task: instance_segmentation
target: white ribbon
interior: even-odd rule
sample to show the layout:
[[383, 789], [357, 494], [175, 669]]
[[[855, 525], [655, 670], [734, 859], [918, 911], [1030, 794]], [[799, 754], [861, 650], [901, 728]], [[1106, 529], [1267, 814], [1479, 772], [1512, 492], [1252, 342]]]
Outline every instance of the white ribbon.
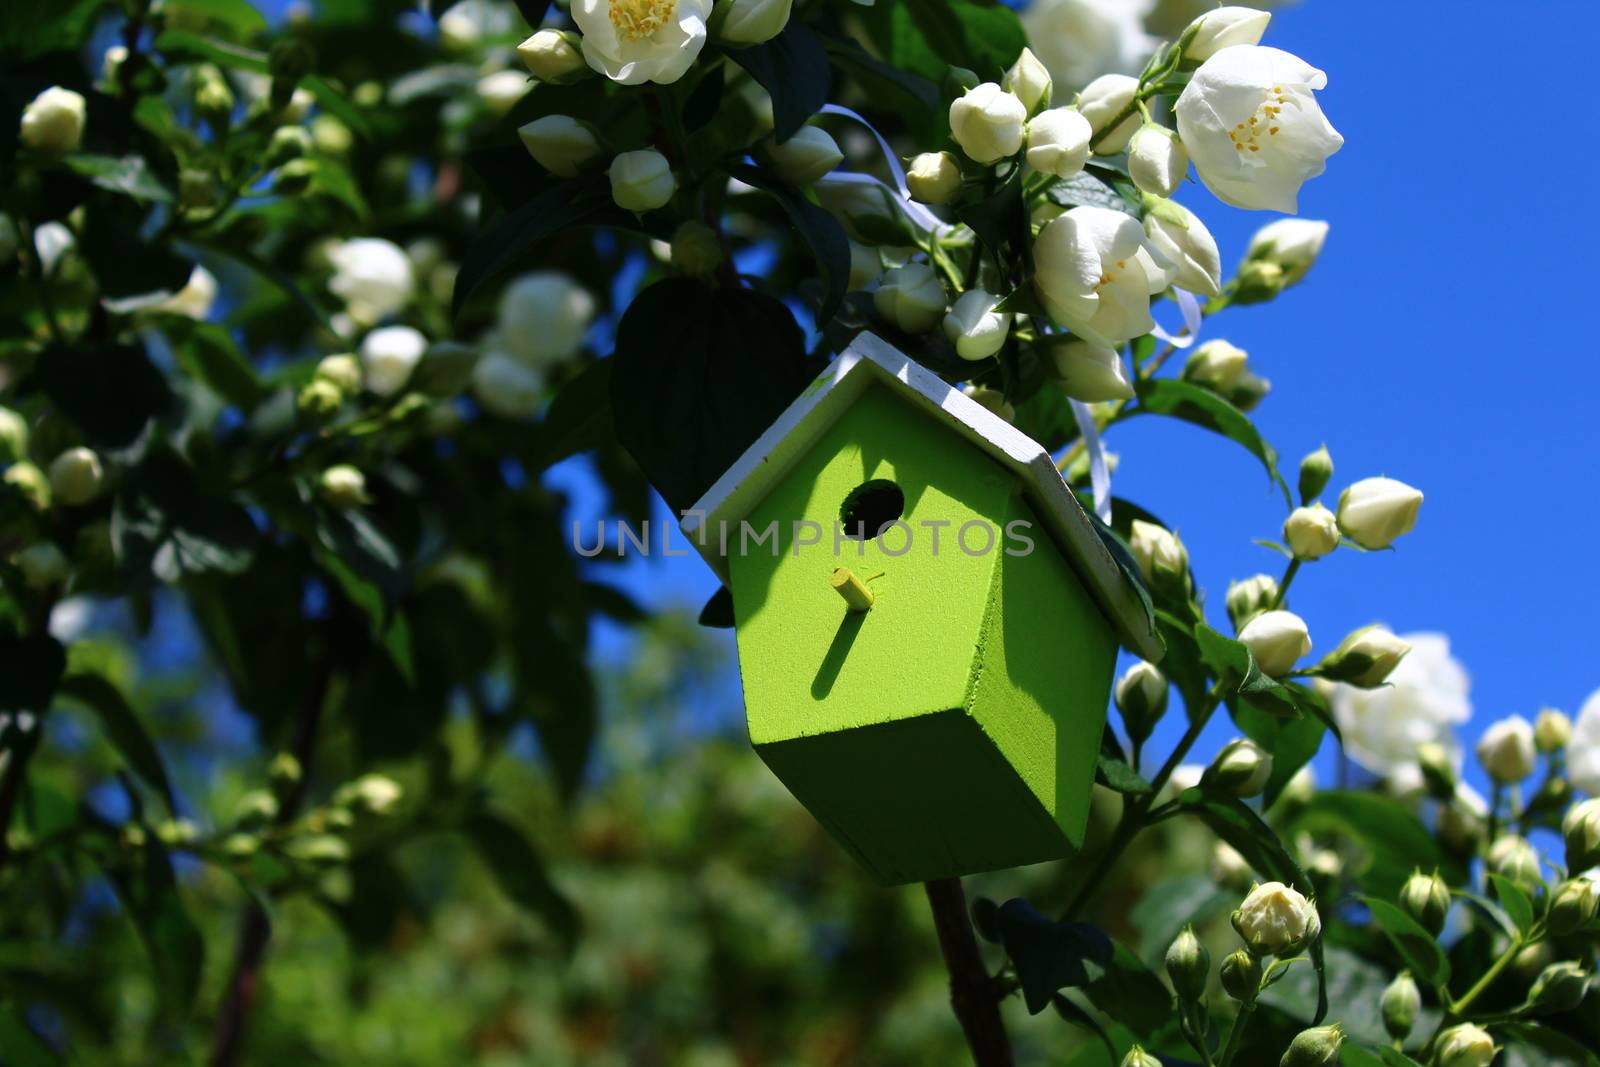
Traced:
[[1110, 472], [1103, 443], [1092, 411], [1088, 404], [1069, 397], [1069, 403], [1083, 439], [1089, 463], [1094, 509], [1097, 516], [1108, 526], [1111, 522], [1110, 483]]
[[1198, 337], [1202, 320], [1201, 308], [1195, 296], [1188, 291], [1174, 286], [1173, 291], [1183, 317], [1183, 330], [1177, 334], [1169, 333], [1158, 324], [1151, 331], [1154, 336], [1178, 349], [1185, 349], [1194, 344]]
[[819, 111], [850, 119], [864, 126], [877, 142], [894, 182], [893, 189], [876, 177], [859, 172], [833, 171], [824, 180], [839, 180], [851, 182], [876, 184], [891, 192], [897, 192], [902, 208], [911, 220], [921, 229], [939, 236], [954, 228], [924, 206], [911, 198], [904, 170], [898, 158], [886, 140], [867, 119], [851, 109], [837, 104], [827, 103]]

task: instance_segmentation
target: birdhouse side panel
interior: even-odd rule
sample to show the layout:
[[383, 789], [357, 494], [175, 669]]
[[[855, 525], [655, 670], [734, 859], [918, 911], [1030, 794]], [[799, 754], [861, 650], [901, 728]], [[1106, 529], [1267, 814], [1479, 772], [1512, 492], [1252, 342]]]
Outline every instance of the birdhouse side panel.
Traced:
[[[882, 385], [865, 391], [745, 519], [753, 537], [775, 528], [774, 541], [756, 546], [741, 529], [729, 528], [729, 563], [742, 678], [752, 742], [757, 744], [843, 730], [964, 706], [996, 553], [969, 555], [956, 544], [956, 530], [966, 522], [1001, 523], [1015, 486], [1013, 477], [962, 438]], [[903, 503], [892, 517], [904, 526], [867, 539], [838, 539], [834, 530], [843, 510], [869, 485], [887, 484]], [[871, 610], [853, 613], [828, 580], [839, 566], [848, 567], [873, 594]], [[889, 513], [877, 506], [869, 510], [874, 521]]]
[[1082, 843], [1117, 652], [1117, 634], [1071, 566], [1053, 544], [1029, 503], [1019, 494], [1012, 499], [1010, 518], [1026, 522], [1036, 543], [1031, 553], [1002, 557], [996, 568], [969, 704], [971, 714], [1075, 847]]

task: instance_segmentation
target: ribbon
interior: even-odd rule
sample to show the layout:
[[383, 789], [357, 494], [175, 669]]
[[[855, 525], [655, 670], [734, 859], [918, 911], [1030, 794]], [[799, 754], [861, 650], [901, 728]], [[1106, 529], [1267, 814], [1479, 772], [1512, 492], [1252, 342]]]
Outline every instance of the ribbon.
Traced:
[[1095, 418], [1089, 405], [1076, 399], [1069, 398], [1069, 403], [1084, 442], [1089, 463], [1094, 509], [1097, 516], [1109, 526], [1111, 520], [1110, 489], [1110, 473], [1103, 444]]
[[878, 144], [893, 179], [893, 189], [876, 177], [859, 172], [835, 171], [826, 176], [825, 181], [837, 179], [845, 182], [868, 183], [876, 184], [893, 193], [897, 191], [902, 209], [919, 228], [939, 237], [954, 228], [911, 197], [902, 165], [885, 138], [868, 120], [853, 110], [838, 104], [823, 104], [820, 112], [850, 119], [865, 127]]
[[1157, 323], [1151, 332], [1154, 336], [1178, 349], [1185, 349], [1194, 344], [1198, 337], [1202, 320], [1201, 308], [1195, 296], [1185, 289], [1173, 287], [1172, 291], [1183, 315], [1183, 330], [1176, 334], [1169, 333]]

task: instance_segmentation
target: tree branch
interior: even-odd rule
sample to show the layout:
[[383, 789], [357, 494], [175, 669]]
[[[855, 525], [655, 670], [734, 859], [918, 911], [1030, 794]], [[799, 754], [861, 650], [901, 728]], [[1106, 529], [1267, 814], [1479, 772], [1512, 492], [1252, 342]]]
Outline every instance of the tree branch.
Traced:
[[962, 1028], [977, 1067], [1012, 1067], [1014, 1061], [1002, 1018], [996, 984], [984, 966], [967, 912], [963, 888], [959, 878], [945, 878], [924, 883], [946, 967], [950, 975], [951, 1000], [953, 1011]]

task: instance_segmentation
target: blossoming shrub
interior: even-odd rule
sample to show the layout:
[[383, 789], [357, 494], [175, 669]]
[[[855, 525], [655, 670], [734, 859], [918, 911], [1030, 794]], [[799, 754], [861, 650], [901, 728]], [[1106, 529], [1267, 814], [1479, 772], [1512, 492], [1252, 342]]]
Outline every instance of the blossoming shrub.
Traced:
[[[892, 945], [852, 921], [857, 968], [892, 986], [851, 986], [858, 1032], [915, 988], [899, 948], [933, 961], [936, 931], [953, 991], [943, 1054], [965, 1041], [978, 1063], [1415, 1064], [1594, 1063], [1600, 1028], [1590, 989], [1600, 906], [1600, 705], [1494, 724], [1476, 751], [1494, 786], [1486, 799], [1459, 782], [1467, 681], [1441, 636], [1363, 627], [1335, 641], [1293, 610], [1293, 591], [1332, 553], [1394, 547], [1418, 522], [1423, 493], [1387, 475], [1336, 483], [1326, 447], [1286, 473], [1248, 414], [1271, 394], [1255, 357], [1214, 334], [1215, 317], [1310, 284], [1327, 223], [1267, 220], [1231, 273], [1194, 200], [1188, 172], [1231, 208], [1290, 212], [1344, 141], [1320, 108], [1325, 73], [1269, 43], [1271, 15], [1250, 8], [1038, 0], [1022, 13], [982, 0], [601, 0], [433, 3], [337, 0], [270, 22], [246, 0], [66, 0], [7, 6], [0, 22], [0, 462], [0, 891], [9, 952], [0, 961], [0, 1058], [31, 1066], [126, 1041], [110, 1060], [244, 1062], [261, 1027], [277, 941], [295, 950], [302, 904], [320, 906], [357, 952], [396, 960], [418, 934], [443, 865], [411, 846], [467, 848], [539, 933], [531, 969], [554, 968], [612, 915], [573, 892], [596, 854], [627, 851], [628, 825], [596, 836], [578, 797], [619, 786], [593, 754], [604, 727], [586, 657], [596, 620], [639, 627], [646, 613], [600, 576], [627, 546], [581, 567], [561, 528], [569, 506], [548, 469], [583, 453], [612, 514], [642, 521], [655, 494], [686, 509], [851, 338], [870, 328], [1049, 448], [1150, 608], [1167, 651], [1121, 677], [1097, 764], [1094, 832], [1071, 863], [977, 879], [969, 915], [960, 885], [929, 884], [933, 924]], [[1246, 449], [1284, 498], [1280, 570], [1206, 590], [1171, 514], [1115, 495], [1108, 439], [1133, 416], [1173, 419]], [[641, 1062], [692, 1062], [677, 1022], [652, 1016], [630, 1044], [577, 963], [537, 1026], [485, 1018], [477, 1040], [515, 1060], [588, 1062], [601, 1044]], [[716, 894], [708, 945], [671, 942], [729, 966], [723, 915], [790, 916], [789, 969], [828, 950], [831, 925], [743, 892]], [[82, 995], [104, 942], [84, 928], [109, 913], [137, 934], [150, 981], [142, 997]], [[889, 1037], [807, 1046], [806, 1062], [928, 1062]], [[1340, 746], [1384, 787], [1316, 789], [1305, 767], [1322, 745]], [[162, 686], [160, 636], [187, 627], [207, 653], [182, 690]], [[782, 1040], [739, 1018], [739, 1062], [797, 1062]], [[858, 878], [836, 865], [774, 864], [825, 909], [823, 886]], [[1225, 715], [1239, 734], [1203, 765], [1189, 761], [1203, 728]], [[496, 786], [531, 757], [545, 770], [541, 802]], [[614, 967], [643, 988], [668, 954], [640, 950]], [[343, 1058], [391, 1058], [323, 1028], [317, 1041]], [[756, 966], [731, 987], [791, 989]], [[729, 831], [706, 824], [691, 831], [708, 858]], [[272, 1042], [272, 1060], [321, 1055]], [[1149, 750], [1167, 715], [1179, 740]], [[729, 622], [720, 593], [702, 621]]]

